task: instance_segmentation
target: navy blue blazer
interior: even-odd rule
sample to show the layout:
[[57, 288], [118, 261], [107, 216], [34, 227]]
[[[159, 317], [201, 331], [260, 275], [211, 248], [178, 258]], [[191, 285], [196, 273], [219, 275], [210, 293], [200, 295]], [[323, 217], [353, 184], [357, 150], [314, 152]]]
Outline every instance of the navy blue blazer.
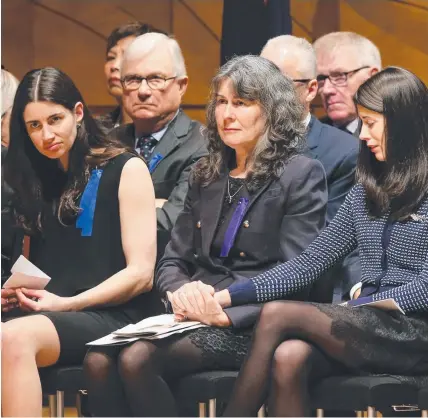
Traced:
[[359, 142], [356, 138], [349, 134], [331, 126], [322, 123], [312, 115], [308, 128], [307, 137], [307, 145], [309, 150], [306, 154], [315, 159], [319, 160], [322, 164], [326, 173], [327, 179], [329, 199], [327, 209], [327, 224], [331, 221], [344, 201], [346, 196], [355, 183], [355, 173], [359, 147]]
[[370, 217], [366, 208], [366, 194], [362, 184], [357, 184], [350, 192], [335, 218], [321, 234], [301, 255], [290, 261], [261, 274], [246, 283], [232, 285], [229, 289], [233, 305], [256, 302], [265, 302], [270, 300], [284, 298], [316, 281], [325, 271], [358, 246], [362, 268], [363, 293], [366, 286], [375, 290], [367, 299], [375, 301], [393, 298], [405, 313], [417, 313], [428, 312], [428, 196], [417, 211], [405, 221], [392, 223], [388, 222], [389, 213], [379, 218]]
[[[334, 127], [322, 123], [312, 115], [308, 128], [307, 139], [308, 152], [306, 154], [311, 157], [320, 161], [323, 165], [327, 177], [328, 191], [329, 197], [327, 209], [327, 225], [331, 222], [340, 207], [343, 203], [347, 195], [355, 183], [355, 173], [359, 147], [359, 141], [353, 136]], [[334, 281], [333, 286], [333, 301], [340, 301], [348, 294], [353, 285], [359, 282], [361, 277], [361, 267], [357, 250], [344, 259], [342, 264], [335, 267], [330, 273], [330, 280]]]
[[[192, 180], [190, 184], [184, 207], [172, 231], [171, 240], [167, 246], [163, 257], [157, 266], [155, 277], [155, 286], [164, 300], [166, 291], [174, 291], [189, 282], [199, 280], [212, 286], [217, 290], [221, 290], [236, 282], [244, 281], [284, 261], [289, 260], [300, 254], [318, 235], [325, 225], [325, 217], [327, 198], [327, 189], [324, 170], [319, 162], [302, 155], [298, 155], [291, 159], [285, 166], [280, 178], [268, 181], [254, 193], [250, 194], [250, 200], [240, 225], [227, 262], [212, 253], [211, 248], [216, 232], [226, 191], [229, 170], [225, 169], [217, 179], [205, 187]], [[260, 305], [248, 305], [225, 310], [235, 328], [242, 328], [253, 325], [260, 311]]]

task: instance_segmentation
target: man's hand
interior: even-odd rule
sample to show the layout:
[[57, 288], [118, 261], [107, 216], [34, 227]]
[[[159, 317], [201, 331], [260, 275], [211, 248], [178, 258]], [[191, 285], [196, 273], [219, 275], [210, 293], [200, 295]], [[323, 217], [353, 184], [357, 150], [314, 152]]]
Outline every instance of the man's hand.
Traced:
[[67, 311], [71, 310], [70, 298], [62, 297], [56, 295], [45, 290], [37, 290], [21, 288], [22, 289], [16, 289], [16, 294], [20, 308], [25, 311], [33, 312], [48, 311]]
[[208, 325], [226, 327], [231, 325], [230, 319], [225, 313], [219, 304], [214, 298], [214, 288], [201, 282], [195, 282], [184, 285], [174, 293], [166, 292], [170, 301], [177, 319], [182, 320], [188, 319], [198, 321]]
[[1, 308], [2, 312], [7, 312], [20, 306], [19, 305], [16, 295], [16, 289], [1, 289]]

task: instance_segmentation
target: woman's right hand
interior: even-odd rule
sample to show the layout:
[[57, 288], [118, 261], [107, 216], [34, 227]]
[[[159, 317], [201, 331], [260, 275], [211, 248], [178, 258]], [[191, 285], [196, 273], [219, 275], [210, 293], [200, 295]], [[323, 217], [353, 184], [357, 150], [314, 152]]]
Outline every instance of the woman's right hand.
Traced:
[[17, 298], [15, 289], [1, 289], [1, 308], [2, 312], [7, 312], [18, 307], [19, 307], [18, 299]]

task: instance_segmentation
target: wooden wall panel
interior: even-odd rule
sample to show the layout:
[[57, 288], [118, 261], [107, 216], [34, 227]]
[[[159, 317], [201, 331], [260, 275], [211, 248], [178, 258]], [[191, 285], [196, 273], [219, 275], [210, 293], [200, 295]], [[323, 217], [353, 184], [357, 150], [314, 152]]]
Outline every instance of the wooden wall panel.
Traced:
[[[209, 82], [219, 67], [223, 0], [3, 0], [1, 4], [2, 12], [2, 63], [18, 77], [22, 77], [28, 69], [48, 65], [57, 66], [70, 75], [81, 90], [88, 104], [94, 107], [112, 106], [115, 102], [105, 91], [103, 72], [106, 38], [112, 29], [122, 23], [136, 19], [150, 23], [164, 30], [174, 32], [183, 49], [190, 79], [189, 88], [183, 102], [192, 106], [191, 115], [204, 121], [204, 111], [194, 106], [206, 104]], [[293, 20], [293, 33], [311, 41], [330, 31], [349, 30], [357, 32], [372, 39], [381, 49], [384, 65], [397, 65], [407, 67], [428, 83], [428, 0], [291, 0], [291, 12]]]

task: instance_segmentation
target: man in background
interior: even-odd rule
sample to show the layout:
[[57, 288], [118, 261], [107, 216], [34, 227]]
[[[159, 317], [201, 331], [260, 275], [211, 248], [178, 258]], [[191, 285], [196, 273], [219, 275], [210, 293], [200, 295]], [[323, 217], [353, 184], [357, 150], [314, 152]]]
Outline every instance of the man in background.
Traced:
[[207, 154], [205, 141], [201, 133], [202, 124], [192, 120], [179, 108], [188, 85], [188, 79], [184, 59], [180, 48], [176, 40], [161, 33], [147, 33], [136, 38], [126, 49], [121, 66], [121, 80], [123, 91], [122, 101], [124, 109], [132, 119], [133, 123], [121, 126], [110, 132], [125, 144], [132, 147], [146, 160], [152, 177], [156, 199], [158, 232], [163, 231], [168, 234], [158, 235], [158, 240], [166, 242], [177, 218], [183, 207], [188, 188], [188, 179], [193, 166], [199, 158]]
[[[306, 39], [288, 35], [283, 35], [270, 39], [261, 52], [261, 56], [271, 61], [278, 66], [284, 75], [292, 79], [300, 101], [305, 109], [304, 122], [307, 128], [307, 155], [318, 160], [323, 164], [327, 178], [329, 198], [327, 209], [327, 225], [332, 220], [355, 181], [355, 172], [359, 143], [357, 139], [351, 135], [333, 127], [322, 123], [310, 113], [310, 106], [317, 94], [318, 86], [316, 75], [316, 59], [314, 48]], [[334, 291], [333, 301], [338, 301], [349, 296], [349, 291], [355, 283], [359, 282], [361, 276], [358, 253], [348, 257], [340, 268], [335, 269], [331, 275], [332, 285], [329, 290], [325, 289], [316, 289], [317, 298], [328, 300]]]
[[368, 39], [358, 34], [351, 32], [334, 32], [325, 35], [316, 40], [313, 45], [316, 52], [318, 89], [327, 117], [322, 121], [354, 135], [358, 137], [361, 130], [361, 124], [357, 116], [357, 111], [353, 101], [353, 97], [360, 85], [376, 73], [381, 70], [381, 56], [378, 48]]

